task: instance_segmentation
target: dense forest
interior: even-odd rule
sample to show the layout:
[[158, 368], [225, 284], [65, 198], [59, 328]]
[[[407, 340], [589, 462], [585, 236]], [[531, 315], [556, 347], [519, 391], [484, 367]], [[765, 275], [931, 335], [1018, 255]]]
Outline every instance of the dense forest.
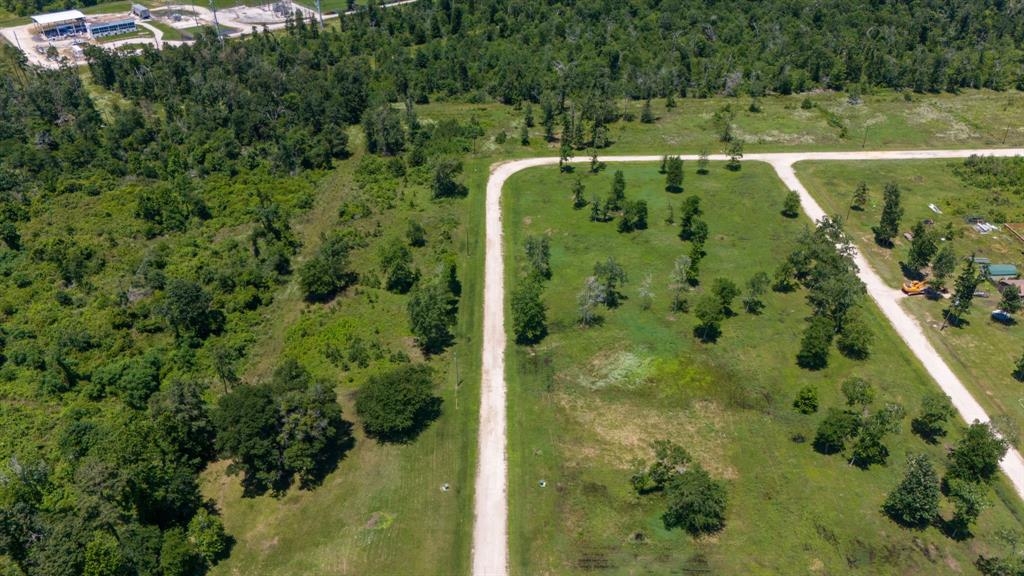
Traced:
[[[415, 105], [442, 99], [540, 104], [542, 125], [586, 134], [573, 142], [601, 147], [601, 126], [618, 118], [621, 99], [799, 92], [816, 88], [853, 90], [878, 86], [926, 91], [1024, 87], [1024, 19], [1007, 13], [1021, 8], [998, 1], [949, 4], [936, 1], [879, 3], [810, 2], [604, 2], [476, 1], [461, 5], [443, 0], [387, 10], [373, 8], [326, 31], [298, 19], [282, 35], [259, 32], [244, 40], [222, 42], [209, 33], [190, 46], [123, 56], [92, 47], [87, 52], [92, 79], [115, 96], [104, 113], [74, 69], [42, 71], [17, 62], [0, 77], [0, 375], [3, 389], [0, 483], [0, 553], [27, 574], [199, 574], [230, 551], [231, 539], [198, 491], [198, 473], [216, 457], [232, 458], [248, 492], [284, 491], [293, 482], [314, 487], [351, 436], [331, 387], [294, 361], [282, 360], [266, 381], [246, 382], [238, 372], [276, 291], [296, 276], [311, 303], [326, 300], [356, 281], [410, 295], [410, 325], [424, 354], [446, 347], [459, 295], [458, 275], [447, 254], [437, 253], [437, 272], [420, 275], [403, 244], [381, 249], [381, 278], [354, 278], [346, 258], [370, 234], [337, 233], [301, 268], [292, 263], [300, 247], [291, 220], [312, 206], [317, 184], [329, 168], [350, 157], [353, 134], [366, 144], [357, 174], [366, 202], [346, 205], [339, 219], [348, 223], [393, 204], [397, 181], [419, 181], [439, 199], [463, 196], [458, 158], [483, 131], [471, 121], [419, 124]], [[4, 8], [24, 14], [55, 6], [4, 0]], [[383, 416], [381, 431], [404, 432]], [[74, 214], [82, 218], [54, 219], [53, 208]], [[413, 394], [429, 405], [425, 384]]]
[[[247, 42], [222, 43], [211, 34], [192, 47], [124, 59], [98, 49], [90, 49], [92, 78], [118, 95], [104, 112], [73, 68], [50, 71], [14, 68], [0, 80], [0, 308], [0, 380], [3, 384], [0, 486], [0, 555], [27, 574], [197, 574], [218, 561], [232, 546], [215, 511], [199, 494], [198, 474], [214, 457], [229, 457], [248, 494], [282, 493], [292, 485], [314, 488], [353, 441], [330, 382], [315, 377], [295, 360], [282, 360], [267, 380], [249, 381], [239, 372], [277, 290], [295, 276], [310, 303], [325, 301], [355, 282], [409, 295], [411, 332], [426, 355], [447, 347], [460, 289], [455, 263], [440, 241], [431, 249], [440, 265], [432, 272], [419, 272], [404, 242], [380, 252], [381, 277], [357, 278], [348, 257], [381, 231], [358, 229], [370, 214], [393, 207], [402, 181], [418, 182], [438, 198], [464, 196], [457, 159], [482, 132], [478, 125], [448, 121], [421, 126], [411, 105], [403, 114], [370, 92], [367, 59], [344, 59], [314, 50], [319, 32], [301, 23], [284, 36], [262, 34]], [[349, 157], [350, 124], [362, 121], [367, 148], [378, 154], [361, 159], [355, 174], [361, 193], [337, 215], [343, 226], [300, 266], [293, 263], [300, 246], [290, 221], [313, 205], [316, 186], [332, 163]], [[397, 415], [388, 410], [389, 397], [361, 401], [368, 433], [383, 438], [404, 438], [437, 411], [429, 371], [422, 372], [414, 397]], [[409, 356], [356, 340], [336, 355], [359, 366], [379, 355], [400, 366]], [[410, 246], [422, 246], [427, 232], [410, 224]]]
[[[1017, 3], [994, 0], [967, 2], [920, 0], [856, 2], [791, 0], [782, 2], [669, 0], [556, 2], [548, 0], [475, 0], [464, 4], [441, 0], [389, 11], [371, 9], [369, 18], [355, 20], [346, 33], [327, 40], [331, 52], [377, 57], [374, 76], [391, 97], [409, 93], [419, 100], [435, 95], [469, 95], [509, 102], [540, 99], [544, 93], [587, 95], [599, 101], [620, 95], [641, 98], [671, 93], [698, 97], [721, 93], [799, 92], [815, 88], [846, 88], [852, 84], [941, 91], [968, 87], [1002, 89], [1024, 85], [1021, 44], [1024, 39], [1024, 9]], [[4, 8], [24, 15], [48, 6], [41, 0], [3, 0]], [[61, 8], [80, 3], [62, 1]]]

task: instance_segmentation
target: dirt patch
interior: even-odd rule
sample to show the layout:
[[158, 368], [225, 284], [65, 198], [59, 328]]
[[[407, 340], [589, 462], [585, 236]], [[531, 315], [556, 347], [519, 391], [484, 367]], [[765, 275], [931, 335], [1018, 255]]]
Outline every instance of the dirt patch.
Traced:
[[653, 409], [649, 406], [606, 401], [595, 397], [558, 394], [555, 400], [570, 419], [583, 430], [583, 434], [573, 435], [572, 444], [563, 446], [569, 465], [588, 466], [597, 460], [612, 468], [627, 469], [632, 458], [652, 459], [653, 455], [650, 443], [658, 438], [669, 438], [683, 446], [715, 476], [730, 479], [738, 478], [737, 470], [726, 460], [726, 448], [728, 440], [726, 430], [730, 429], [730, 416], [712, 402], [696, 402], [687, 409], [667, 410]]

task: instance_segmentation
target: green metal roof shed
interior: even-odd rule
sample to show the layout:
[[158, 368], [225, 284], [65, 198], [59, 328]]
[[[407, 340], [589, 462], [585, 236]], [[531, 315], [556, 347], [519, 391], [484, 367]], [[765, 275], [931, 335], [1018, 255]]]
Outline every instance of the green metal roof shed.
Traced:
[[1013, 277], [1018, 275], [1018, 270], [1013, 264], [991, 264], [987, 266], [988, 274], [993, 277]]

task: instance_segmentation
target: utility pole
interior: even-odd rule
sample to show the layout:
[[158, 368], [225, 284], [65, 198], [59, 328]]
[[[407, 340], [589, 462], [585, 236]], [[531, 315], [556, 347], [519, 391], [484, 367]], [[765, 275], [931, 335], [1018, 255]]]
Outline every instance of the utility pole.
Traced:
[[217, 15], [216, 8], [214, 0], [209, 1], [213, 16], [215, 28], [216, 33], [219, 40], [223, 43], [223, 37], [220, 30]]
[[868, 125], [865, 125], [863, 138], [862, 143], [862, 149], [864, 149], [866, 145], [866, 141], [868, 129]]
[[320, 0], [316, 0], [316, 6], [319, 22], [319, 23], [322, 30], [324, 26], [322, 13], [321, 8]]
[[453, 358], [455, 366], [456, 371], [455, 394], [455, 405], [456, 411], [458, 408], [459, 389], [461, 380], [460, 375], [460, 370], [457, 355], [457, 351], [453, 351]]

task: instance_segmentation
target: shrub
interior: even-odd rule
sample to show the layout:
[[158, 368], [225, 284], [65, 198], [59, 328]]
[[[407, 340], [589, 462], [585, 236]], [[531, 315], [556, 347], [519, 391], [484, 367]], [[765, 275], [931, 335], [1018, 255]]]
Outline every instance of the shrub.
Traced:
[[412, 436], [434, 416], [436, 402], [432, 393], [433, 385], [431, 367], [421, 364], [405, 364], [391, 369], [381, 374], [371, 376], [359, 391], [356, 400], [356, 410], [363, 422], [363, 427], [368, 435], [384, 440], [391, 441], [407, 439]]

